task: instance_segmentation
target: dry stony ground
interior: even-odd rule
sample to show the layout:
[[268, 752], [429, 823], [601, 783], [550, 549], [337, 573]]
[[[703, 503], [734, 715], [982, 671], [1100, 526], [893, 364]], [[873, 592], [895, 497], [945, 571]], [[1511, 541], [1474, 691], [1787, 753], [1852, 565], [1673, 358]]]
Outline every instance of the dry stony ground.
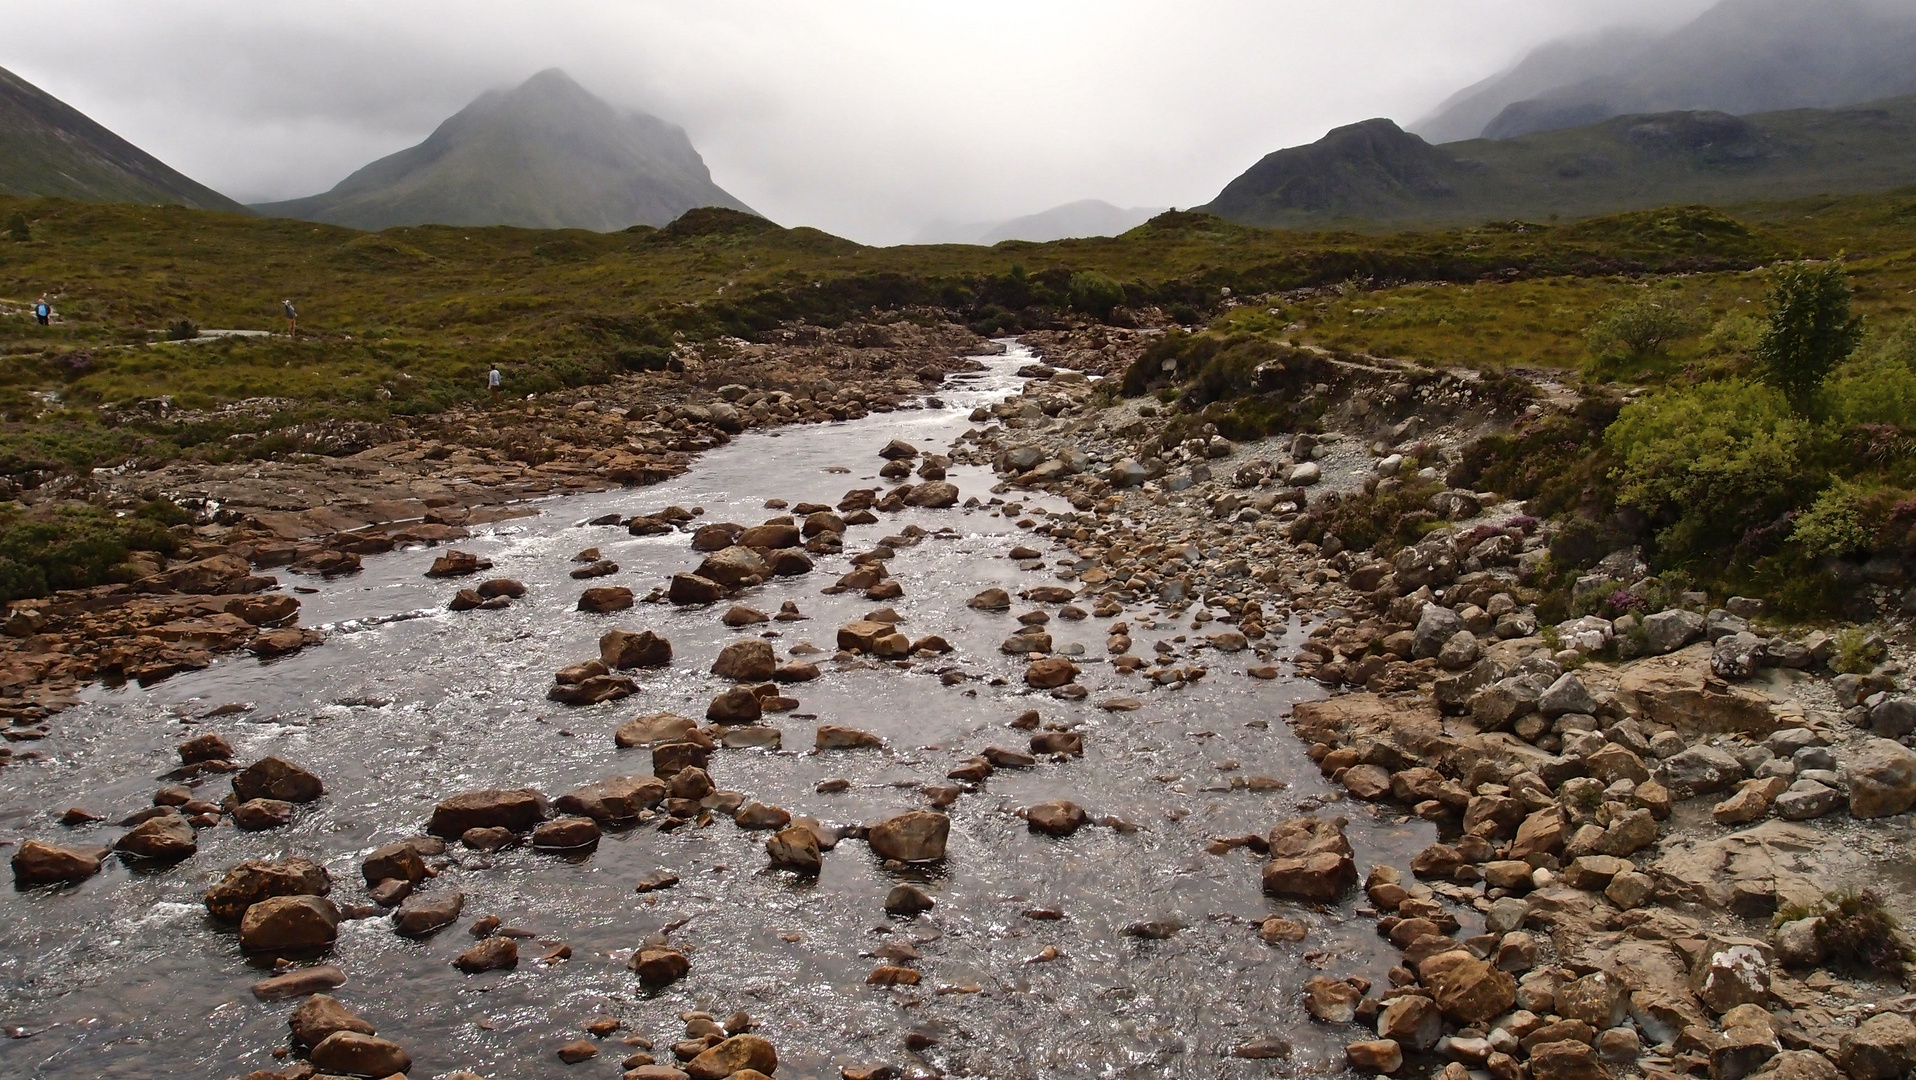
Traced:
[[[996, 468], [1007, 497], [1022, 487], [1063, 496], [1071, 511], [1005, 506], [1070, 557], [1071, 584], [1039, 599], [1106, 614], [1147, 601], [1190, 628], [1185, 644], [1134, 654], [1126, 621], [1111, 625], [1112, 667], [1163, 687], [1201, 678], [1220, 654], [1246, 660], [1252, 677], [1275, 679], [1288, 668], [1319, 680], [1328, 696], [1294, 708], [1289, 723], [1346, 798], [1325, 813], [1273, 823], [1269, 833], [1215, 838], [1211, 853], [1256, 852], [1268, 894], [1301, 904], [1330, 904], [1354, 891], [1403, 959], [1386, 971], [1329, 972], [1309, 982], [1305, 1007], [1315, 1021], [1348, 1032], [1350, 1066], [1362, 1073], [1439, 1072], [1448, 1080], [1589, 1080], [1622, 1074], [1889, 1080], [1916, 1064], [1916, 1004], [1897, 979], [1903, 942], [1883, 916], [1910, 916], [1908, 814], [1916, 802], [1916, 702], [1899, 694], [1899, 666], [1832, 678], [1830, 638], [1767, 625], [1759, 605], [1687, 595], [1640, 618], [1539, 627], [1529, 585], [1549, 529], [1489, 493], [1444, 491], [1431, 504], [1451, 524], [1390, 558], [1308, 542], [1299, 511], [1389, 477], [1401, 457], [1443, 458], [1495, 417], [1472, 399], [1468, 377], [1444, 374], [1426, 386], [1418, 425], [1382, 429], [1349, 410], [1331, 412], [1331, 432], [1237, 446], [1210, 433], [1170, 446], [1151, 404], [1104, 404], [1088, 375], [1121, 371], [1149, 335], [1103, 331], [1038, 341], [1050, 361], [1019, 396], [979, 413], [950, 456]], [[366, 878], [423, 927], [447, 917], [426, 902], [400, 903], [434, 844], [532, 842], [565, 848], [623, 811], [693, 813], [713, 797], [695, 724], [652, 716], [619, 739], [653, 746], [658, 779], [565, 795], [552, 822], [529, 793], [475, 792], [439, 804], [428, 839], [389, 845], [367, 859]], [[172, 593], [107, 594], [105, 610], [160, 610], [147, 662], [174, 663], [191, 626], [225, 627], [237, 641], [281, 620], [247, 579], [267, 560], [340, 571], [352, 537], [406, 537], [362, 528], [313, 545], [232, 507], [198, 562], [155, 570]], [[830, 508], [794, 507], [791, 523], [693, 539], [706, 564], [672, 582], [672, 601], [707, 602], [832, 542], [831, 524], [899, 505], [945, 506], [957, 496], [926, 457], [917, 483]], [[86, 679], [73, 640], [97, 597], [23, 606], [9, 623], [16, 690]], [[327, 902], [272, 879], [299, 867], [239, 867], [223, 886], [242, 915], [240, 937], [271, 948], [325, 923]], [[737, 1024], [691, 1015], [683, 1071], [633, 1060], [638, 1078], [752, 1076], [770, 1055]], [[1355, 816], [1434, 821], [1442, 838], [1403, 866], [1356, 867], [1343, 827]], [[315, 996], [313, 1066], [336, 1061], [365, 1076], [402, 1055]], [[817, 674], [742, 649], [719, 660], [742, 684], [712, 704], [721, 722], [779, 705], [777, 681]], [[706, 438], [711, 424], [656, 405], [609, 423], [626, 436], [617, 452], [682, 468], [660, 432]], [[917, 810], [859, 831], [880, 856], [912, 862], [943, 849], [942, 815]], [[596, 700], [621, 688], [611, 669], [642, 664], [652, 642], [602, 642], [603, 661], [558, 673], [555, 698]], [[202, 815], [265, 813], [300, 796], [302, 777], [270, 758], [235, 775], [258, 799], [189, 809]], [[817, 862], [821, 837], [804, 821], [755, 820], [775, 864], [802, 869]], [[1068, 700], [1086, 696], [1075, 665], [1032, 633], [1026, 682]], [[840, 652], [888, 658], [939, 649], [864, 620], [840, 629]], [[89, 854], [49, 848], [15, 855], [21, 881], [84, 874]], [[631, 958], [642, 981], [672, 981], [686, 960], [660, 940]], [[449, 538], [502, 495], [439, 503], [455, 513], [409, 527]], [[1082, 809], [1061, 802], [1027, 809], [1033, 828], [1066, 833], [1086, 822]], [[463, 448], [438, 459], [418, 445], [419, 461], [460, 464], [474, 493], [480, 466], [535, 476]], [[876, 555], [835, 585], [883, 601], [888, 577]], [[490, 936], [460, 961], [475, 971], [517, 960], [510, 938]], [[542, 483], [611, 483], [605, 461], [535, 474]], [[1303, 926], [1279, 914], [1260, 928], [1270, 942], [1295, 941]], [[163, 851], [178, 827], [161, 813], [140, 841]], [[762, 389], [744, 381], [733, 395], [748, 410], [768, 403]], [[181, 750], [187, 762], [230, 760], [212, 746]], [[1842, 887], [1879, 893], [1886, 912], [1863, 896], [1832, 906]], [[14, 728], [45, 730], [24, 696]], [[865, 405], [898, 400], [908, 384], [882, 396], [861, 385]], [[455, 478], [412, 463], [415, 483]], [[1608, 576], [1644, 576], [1619, 555]], [[777, 808], [732, 806], [743, 822]], [[563, 415], [607, 413], [601, 399]]]
[[209, 664], [213, 655], [245, 648], [264, 658], [288, 653], [318, 639], [299, 628], [296, 596], [261, 594], [287, 576], [331, 575], [354, 572], [361, 557], [408, 544], [437, 544], [465, 537], [468, 527], [529, 513], [513, 503], [541, 496], [655, 482], [683, 473], [694, 456], [749, 428], [844, 419], [910, 406], [949, 372], [974, 366], [964, 358], [997, 348], [961, 327], [896, 324], [790, 329], [769, 345], [730, 341], [683, 353], [684, 372], [652, 373], [484, 409], [460, 409], [417, 422], [390, 440], [346, 456], [299, 455], [287, 460], [171, 465], [150, 472], [100, 473], [68, 488], [66, 496], [122, 508], [163, 496], [200, 513], [203, 524], [181, 528], [184, 549], [170, 563], [151, 553], [137, 553], [142, 580], [14, 603], [0, 640], [0, 725], [0, 766], [47, 731], [46, 718], [72, 702], [78, 686], [98, 678], [150, 682]]

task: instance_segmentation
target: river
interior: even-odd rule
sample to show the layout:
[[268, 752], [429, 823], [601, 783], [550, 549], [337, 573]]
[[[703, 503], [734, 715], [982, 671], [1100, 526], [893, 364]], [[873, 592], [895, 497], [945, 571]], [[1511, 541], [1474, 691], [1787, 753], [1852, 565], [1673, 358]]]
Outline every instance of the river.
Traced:
[[[942, 406], [741, 436], [665, 485], [544, 500], [537, 515], [485, 527], [458, 545], [530, 588], [505, 611], [448, 612], [456, 583], [422, 576], [438, 551], [418, 548], [365, 559], [363, 573], [331, 581], [304, 580], [302, 624], [329, 629], [326, 643], [272, 664], [233, 658], [150, 687], [102, 687], [55, 720], [41, 760], [0, 772], [0, 836], [105, 845], [121, 831], [108, 824], [65, 830], [54, 819], [75, 803], [117, 819], [148, 805], [186, 737], [222, 732], [247, 762], [274, 753], [318, 773], [328, 790], [280, 831], [202, 830], [197, 855], [162, 871], [109, 867], [77, 888], [0, 892], [0, 1075], [33, 1078], [231, 1076], [276, 1066], [294, 1002], [258, 1003], [247, 988], [264, 973], [242, 955], [233, 931], [208, 919], [200, 893], [241, 859], [303, 855], [328, 865], [339, 904], [367, 902], [357, 863], [374, 845], [419, 834], [435, 801], [465, 789], [534, 786], [554, 796], [587, 781], [650, 770], [645, 750], [616, 750], [610, 733], [626, 718], [663, 709], [697, 717], [723, 684], [706, 671], [727, 640], [768, 630], [779, 653], [803, 641], [826, 649], [823, 678], [789, 688], [800, 708], [766, 718], [784, 731], [784, 751], [718, 750], [710, 768], [718, 786], [828, 822], [868, 822], [924, 803], [916, 789], [987, 745], [1024, 747], [1005, 723], [1029, 707], [1085, 732], [1084, 758], [998, 773], [954, 805], [949, 858], [920, 879], [938, 906], [910, 921], [886, 916], [882, 899], [898, 880], [857, 840], [841, 842], [813, 882], [767, 868], [764, 837], [722, 818], [707, 828], [612, 830], [590, 856], [568, 859], [521, 847], [486, 856], [453, 845], [435, 888], [467, 894], [461, 923], [421, 942], [396, 936], [385, 918], [346, 922], [330, 957], [350, 978], [335, 994], [414, 1054], [416, 1078], [469, 1068], [486, 1077], [613, 1076], [626, 1048], [613, 1036], [598, 1059], [568, 1068], [553, 1053], [591, 1017], [608, 1013], [667, 1050], [687, 1009], [751, 1013], [781, 1053], [780, 1077], [836, 1077], [841, 1065], [887, 1062], [916, 1073], [1010, 1077], [1248, 1077], [1341, 1071], [1348, 1032], [1312, 1027], [1298, 993], [1312, 974], [1382, 976], [1387, 951], [1353, 899], [1317, 912], [1265, 898], [1253, 854], [1207, 855], [1208, 838], [1262, 831], [1300, 809], [1349, 814], [1360, 868], [1427, 844], [1430, 827], [1342, 806], [1281, 720], [1290, 703], [1321, 692], [1304, 681], [1248, 679], [1244, 656], [1210, 655], [1210, 676], [1176, 691], [1150, 689], [1103, 664], [1109, 619], [1049, 623], [1059, 648], [1080, 643], [1090, 699], [1072, 704], [1026, 690], [1019, 663], [996, 648], [1017, 623], [965, 607], [979, 589], [1056, 583], [1052, 570], [1021, 571], [1005, 553], [1035, 539], [995, 508], [903, 511], [846, 534], [847, 556], [914, 523], [933, 533], [891, 562], [909, 635], [943, 634], [958, 651], [911, 667], [829, 663], [836, 627], [878, 606], [856, 594], [820, 595], [849, 565], [844, 555], [738, 598], [769, 613], [790, 599], [810, 620], [727, 630], [714, 609], [645, 605], [609, 616], [573, 610], [583, 585], [625, 584], [641, 595], [698, 562], [685, 534], [643, 538], [583, 523], [602, 514], [703, 506], [705, 521], [761, 522], [767, 498], [836, 503], [849, 488], [877, 485], [878, 449], [894, 437], [937, 451], [967, 430], [971, 409], [1015, 392], [1030, 354], [1018, 346], [937, 390]], [[656, 630], [674, 643], [673, 667], [639, 674], [636, 697], [575, 710], [545, 700], [555, 669], [596, 656], [598, 636], [611, 627]], [[486, 913], [533, 932], [517, 970], [467, 977], [448, 963], [473, 942], [464, 927]], [[624, 961], [646, 937], [683, 920], [670, 939], [692, 957], [691, 975], [656, 995], [640, 992]], [[1135, 832], [1092, 826], [1065, 840], [1033, 834], [1010, 810], [1058, 797], [1141, 826]], [[904, 940], [920, 952], [920, 987], [866, 987], [874, 950]], [[811, 753], [813, 726], [837, 723], [884, 735], [887, 750]], [[1253, 922], [1277, 912], [1311, 927], [1300, 945], [1263, 945]], [[587, 546], [620, 564], [620, 574], [582, 584], [567, 576]], [[1290, 1040], [1289, 1059], [1236, 1060], [1229, 1050], [1261, 1035]], [[1187, 628], [1164, 617], [1149, 631], [1127, 610], [1140, 656]], [[1165, 941], [1124, 936], [1125, 925], [1158, 918], [1185, 926]], [[988, 503], [990, 470], [958, 466], [948, 479]], [[677, 888], [637, 895], [633, 882], [661, 867], [681, 876]], [[1282, 778], [1283, 791], [1229, 790], [1232, 775]], [[569, 943], [573, 959], [546, 967], [539, 942]], [[1097, 701], [1137, 696], [1138, 711], [1104, 712]], [[214, 775], [195, 794], [218, 802], [228, 785]], [[814, 791], [833, 776], [852, 781], [842, 794]], [[1025, 919], [1031, 908], [1059, 909], [1061, 921]], [[1063, 959], [1029, 963], [1047, 945]]]

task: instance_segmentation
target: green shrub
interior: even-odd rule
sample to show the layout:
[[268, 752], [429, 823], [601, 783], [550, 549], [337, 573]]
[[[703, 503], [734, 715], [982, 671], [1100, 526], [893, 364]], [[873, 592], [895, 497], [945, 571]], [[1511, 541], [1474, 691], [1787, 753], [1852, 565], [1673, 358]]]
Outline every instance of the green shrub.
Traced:
[[1830, 665], [1831, 669], [1840, 674], [1865, 674], [1873, 670], [1887, 654], [1882, 638], [1860, 627], [1852, 627], [1842, 632], [1836, 639]]
[[44, 515], [0, 510], [0, 600], [44, 595], [55, 590], [87, 587], [130, 577], [125, 564], [130, 551], [144, 550], [170, 554], [177, 549], [177, 539], [161, 524], [143, 517], [120, 518], [93, 508], [69, 508]]
[[1797, 412], [1808, 413], [1825, 380], [1861, 343], [1864, 331], [1862, 317], [1851, 313], [1851, 291], [1845, 270], [1839, 262], [1818, 266], [1800, 263], [1777, 268], [1770, 292], [1768, 322], [1755, 351], [1765, 381], [1783, 393]]
[[1695, 318], [1671, 300], [1647, 296], [1616, 301], [1605, 306], [1587, 333], [1586, 340], [1592, 355], [1600, 360], [1637, 359], [1663, 355], [1675, 340], [1693, 331]]
[[1838, 480], [1822, 492], [1810, 510], [1797, 517], [1791, 537], [1807, 558], [1845, 557], [1870, 551], [1872, 537], [1862, 520], [1861, 502], [1869, 494], [1866, 489], [1852, 482]]
[[168, 341], [185, 341], [195, 339], [200, 336], [200, 329], [198, 325], [189, 319], [180, 319], [168, 323], [165, 329], [165, 336]]
[[1753, 355], [1764, 331], [1764, 323], [1753, 317], [1739, 312], [1733, 312], [1720, 318], [1702, 338], [1702, 351], [1705, 356], [1740, 357]]
[[1070, 280], [1068, 293], [1070, 306], [1076, 310], [1100, 320], [1107, 320], [1115, 308], [1125, 302], [1125, 292], [1123, 286], [1107, 275], [1094, 271], [1085, 271], [1073, 274]]
[[16, 211], [8, 218], [8, 232], [10, 239], [16, 242], [25, 242], [30, 240], [31, 236], [29, 224], [24, 212]]
[[1642, 511], [1659, 530], [1656, 539], [1663, 554], [1678, 559], [1720, 558], [1750, 530], [1771, 523], [1805, 500], [1817, 486], [1804, 467], [1817, 435], [1775, 388], [1736, 380], [1652, 393], [1627, 406], [1605, 435], [1605, 443], [1619, 463], [1613, 471], [1619, 503]]

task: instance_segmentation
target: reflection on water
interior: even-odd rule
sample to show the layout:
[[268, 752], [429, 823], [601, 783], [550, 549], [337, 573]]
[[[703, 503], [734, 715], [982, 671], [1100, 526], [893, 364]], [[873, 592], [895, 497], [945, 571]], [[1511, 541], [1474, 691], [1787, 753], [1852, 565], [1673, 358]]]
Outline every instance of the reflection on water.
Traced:
[[[936, 533], [891, 562], [910, 635], [944, 634], [959, 651], [911, 670], [860, 665], [790, 689], [800, 709], [773, 717], [786, 749], [718, 751], [710, 768], [718, 785], [826, 822], [860, 823], [923, 803], [915, 789], [987, 745], [1023, 746], [1005, 723], [1028, 707], [1086, 732], [1083, 759], [999, 773], [955, 805], [947, 864], [922, 878], [938, 906], [913, 921], [888, 919], [881, 902], [896, 880], [855, 840], [830, 851], [815, 882], [767, 870], [762, 835], [733, 827], [611, 832], [591, 856], [571, 861], [518, 848], [487, 857], [458, 848], [434, 888], [467, 893], [461, 928], [411, 942], [380, 919], [346, 923], [332, 957], [350, 976], [338, 995], [413, 1054], [421, 1078], [465, 1067], [496, 1078], [610, 1074], [626, 1048], [609, 1039], [601, 1059], [569, 1071], [552, 1052], [603, 1012], [668, 1047], [685, 1008], [751, 1012], [781, 1051], [780, 1077], [835, 1076], [840, 1065], [873, 1062], [987, 1076], [1253, 1076], [1340, 1069], [1345, 1033], [1311, 1029], [1297, 991], [1315, 971], [1376, 973], [1381, 949], [1369, 924], [1266, 900], [1252, 855], [1208, 856], [1207, 838], [1262, 830], [1328, 790], [1278, 718], [1309, 686], [1253, 681], [1221, 656], [1207, 679], [1176, 692], [1149, 692], [1100, 663], [1108, 620], [1050, 623], [1057, 644], [1083, 643], [1090, 701], [1075, 705], [1028, 693], [997, 645], [1015, 622], [964, 606], [980, 588], [1050, 582], [1002, 557], [1028, 536], [989, 509], [897, 513], [847, 535], [849, 553], [914, 523]], [[835, 503], [849, 487], [878, 485], [876, 450], [892, 437], [939, 450], [967, 429], [970, 409], [1014, 390], [1029, 354], [1016, 349], [940, 389], [942, 407], [744, 436], [659, 487], [558, 498], [461, 544], [530, 588], [509, 610], [448, 613], [443, 605], [458, 585], [421, 576], [436, 553], [421, 549], [365, 559], [365, 571], [304, 597], [303, 624], [333, 629], [327, 644], [269, 665], [236, 658], [149, 688], [102, 689], [56, 720], [46, 761], [6, 770], [0, 803], [4, 835], [105, 844], [117, 828], [62, 829], [52, 819], [76, 803], [117, 818], [148, 804], [181, 739], [212, 729], [227, 735], [245, 760], [278, 753], [320, 774], [328, 794], [279, 832], [204, 831], [197, 856], [161, 873], [132, 873], [117, 864], [74, 890], [0, 893], [0, 1022], [23, 1037], [0, 1041], [0, 1076], [49, 1077], [235, 1076], [275, 1065], [293, 1003], [259, 1004], [233, 934], [207, 921], [199, 894], [242, 858], [305, 855], [328, 865], [339, 903], [365, 903], [357, 862], [374, 845], [419, 833], [434, 801], [466, 788], [533, 785], [553, 795], [596, 778], [649, 771], [646, 752], [614, 749], [611, 730], [634, 714], [664, 710], [699, 716], [719, 685], [705, 670], [733, 631], [711, 610], [646, 605], [608, 617], [575, 612], [571, 555], [594, 545], [623, 569], [609, 580], [642, 594], [697, 562], [684, 534], [645, 538], [580, 523], [604, 513], [703, 506], [706, 521], [759, 522], [766, 498]], [[674, 667], [640, 674], [637, 697], [577, 711], [544, 700], [553, 670], [596, 655], [597, 637], [611, 627], [656, 629], [674, 642]], [[769, 624], [780, 652], [804, 641], [831, 650], [836, 626], [876, 606], [854, 595], [819, 595], [849, 563], [826, 557], [811, 576], [777, 581], [740, 599], [768, 612], [791, 599], [811, 621]], [[546, 968], [528, 946], [518, 970], [467, 978], [448, 963], [472, 942], [462, 926], [486, 913], [573, 950], [571, 961]], [[623, 962], [645, 937], [680, 922], [671, 939], [692, 956], [692, 975], [657, 996], [640, 993]], [[1056, 797], [1141, 825], [1134, 833], [1091, 827], [1064, 841], [1031, 834], [1011, 810]], [[921, 953], [922, 986], [889, 990], [864, 986], [874, 950], [902, 940]], [[1358, 861], [1413, 850], [1429, 840], [1421, 825], [1381, 826], [1356, 813]], [[814, 725], [838, 723], [882, 734], [888, 750], [811, 754]], [[1266, 947], [1248, 921], [1279, 910], [1313, 927], [1302, 945]], [[1230, 1048], [1261, 1034], [1291, 1038], [1298, 1050], [1287, 1063], [1229, 1059]], [[1186, 929], [1161, 942], [1122, 936], [1139, 919], [1177, 919]], [[1229, 775], [1284, 777], [1293, 786], [1274, 793], [1229, 792]], [[659, 867], [680, 875], [678, 888], [640, 896], [632, 883]], [[957, 466], [951, 481], [989, 500], [990, 472]], [[1140, 711], [1108, 714], [1091, 704], [1119, 693], [1143, 698]], [[1180, 629], [1133, 630], [1141, 654]], [[215, 707], [237, 701], [249, 711], [196, 721]], [[907, 1031], [936, 1040], [920, 1054], [905, 1050]], [[217, 802], [227, 785], [213, 777], [195, 792]], [[827, 777], [852, 781], [843, 794], [815, 793]], [[1063, 911], [1058, 922], [1024, 918], [1034, 907]], [[1052, 963], [1026, 962], [1049, 945], [1065, 955]], [[973, 677], [949, 686], [938, 675], [953, 668]]]

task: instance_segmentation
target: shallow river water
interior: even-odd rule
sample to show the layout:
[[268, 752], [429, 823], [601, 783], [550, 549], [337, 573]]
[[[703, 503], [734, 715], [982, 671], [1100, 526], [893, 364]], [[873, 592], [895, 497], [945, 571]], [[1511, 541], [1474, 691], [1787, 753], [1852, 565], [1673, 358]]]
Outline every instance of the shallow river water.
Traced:
[[[1102, 662], [1109, 619], [1049, 623], [1057, 643], [1082, 642], [1088, 701], [1070, 704], [1024, 689], [1019, 664], [996, 649], [1016, 621], [964, 606], [979, 589], [1055, 583], [1051, 569], [1022, 573], [1004, 553], [1035, 538], [989, 507], [900, 513], [847, 533], [848, 555], [912, 523], [942, 531], [892, 560], [909, 635], [944, 634], [959, 651], [913, 668], [824, 663], [824, 677], [789, 689], [801, 707], [766, 719], [784, 731], [784, 751], [717, 750], [710, 769], [718, 786], [828, 822], [868, 822], [924, 803], [916, 789], [988, 745], [1025, 747], [1005, 723], [1029, 707], [1085, 731], [1084, 758], [999, 773], [954, 806], [949, 858], [918, 879], [938, 905], [914, 920], [888, 918], [882, 898], [897, 881], [859, 840], [840, 843], [813, 882], [767, 868], [764, 837], [721, 818], [706, 829], [610, 831], [591, 855], [570, 860], [522, 847], [484, 856], [453, 845], [435, 888], [466, 892], [461, 923], [421, 942], [396, 936], [385, 918], [344, 923], [331, 958], [350, 978], [335, 994], [412, 1052], [418, 1078], [470, 1067], [485, 1077], [615, 1077], [626, 1049], [614, 1035], [595, 1060], [567, 1067], [553, 1053], [591, 1017], [611, 1013], [664, 1048], [681, 1035], [680, 1011], [750, 1012], [781, 1053], [780, 1077], [836, 1077], [840, 1066], [887, 1062], [911, 1072], [1004, 1077], [1251, 1077], [1340, 1071], [1347, 1033], [1312, 1028], [1298, 990], [1314, 973], [1382, 975], [1385, 949], [1351, 902], [1317, 911], [1263, 897], [1253, 854], [1207, 855], [1208, 838], [1256, 832], [1333, 796], [1280, 718], [1312, 685], [1247, 678], [1248, 655], [1207, 654], [1211, 675], [1178, 691], [1151, 691]], [[232, 658], [148, 688], [102, 688], [56, 720], [42, 760], [0, 772], [0, 837], [105, 845], [119, 828], [62, 829], [53, 819], [76, 803], [116, 819], [147, 805], [185, 737], [218, 730], [246, 761], [277, 753], [318, 773], [328, 790], [286, 829], [249, 835], [225, 826], [201, 832], [198, 855], [163, 871], [132, 871], [117, 863], [75, 889], [0, 892], [0, 1077], [227, 1077], [274, 1066], [294, 1002], [258, 1003], [247, 989], [261, 975], [199, 900], [228, 867], [246, 858], [306, 855], [328, 865], [339, 904], [366, 902], [357, 862], [374, 845], [419, 834], [434, 802], [463, 789], [534, 786], [554, 796], [589, 780], [650, 771], [647, 751], [615, 749], [612, 729], [641, 712], [699, 715], [722, 684], [706, 671], [728, 639], [771, 630], [779, 653], [804, 640], [831, 652], [836, 627], [876, 606], [855, 594], [820, 595], [849, 562], [821, 557], [816, 573], [747, 591], [740, 601], [769, 612], [791, 599], [811, 620], [727, 630], [712, 609], [644, 605], [609, 617], [575, 612], [574, 552], [595, 545], [623, 571], [588, 584], [625, 584], [641, 595], [698, 562], [685, 534], [646, 538], [580, 523], [599, 515], [702, 505], [706, 521], [761, 522], [767, 498], [836, 503], [848, 488], [877, 485], [878, 448], [893, 437], [936, 451], [967, 430], [972, 408], [1015, 391], [1030, 354], [1016, 348], [940, 389], [943, 406], [740, 437], [659, 487], [557, 498], [461, 543], [531, 590], [505, 611], [446, 612], [456, 583], [421, 576], [438, 551], [420, 549], [367, 558], [362, 574], [324, 583], [303, 599], [302, 624], [330, 628], [326, 643], [272, 664]], [[675, 645], [671, 669], [640, 673], [638, 696], [572, 710], [544, 699], [555, 669], [597, 655], [597, 637], [611, 627], [657, 630]], [[517, 970], [466, 977], [448, 963], [473, 942], [465, 927], [485, 913], [534, 932]], [[1323, 813], [1348, 813], [1359, 864], [1405, 857], [1431, 839], [1427, 828], [1330, 803]], [[1093, 826], [1063, 840], [1032, 834], [1010, 810], [1058, 797], [1142, 826], [1134, 833]], [[676, 924], [670, 939], [692, 957], [691, 975], [656, 995], [640, 991], [624, 961], [646, 937]], [[875, 950], [898, 940], [915, 945], [924, 983], [897, 990], [865, 986]], [[887, 751], [810, 752], [815, 724], [839, 723], [884, 735]], [[1276, 912], [1309, 925], [1302, 944], [1265, 946], [1250, 921]], [[1294, 1043], [1289, 1060], [1234, 1060], [1229, 1050], [1261, 1035]], [[1140, 655], [1188, 626], [1137, 627], [1144, 604], [1126, 611]], [[1173, 918], [1186, 928], [1164, 941], [1124, 936], [1127, 923]], [[1291, 786], [1268, 794], [1227, 790], [1231, 775], [1282, 777]], [[989, 501], [988, 469], [954, 467], [951, 481]], [[681, 876], [678, 888], [640, 895], [633, 883], [659, 867]], [[1095, 703], [1119, 695], [1142, 699], [1139, 711], [1107, 714]], [[540, 942], [569, 943], [572, 960], [545, 967]], [[218, 802], [228, 785], [212, 775], [195, 792]], [[948, 687], [935, 673], [955, 667], [976, 677]], [[838, 795], [813, 790], [831, 776], [853, 782]], [[1059, 922], [1024, 918], [1033, 907], [1064, 911]], [[1048, 945], [1065, 953], [1055, 963], [1026, 962]], [[911, 1031], [934, 1040], [919, 1053], [905, 1047]], [[229, 702], [250, 710], [199, 720]]]

